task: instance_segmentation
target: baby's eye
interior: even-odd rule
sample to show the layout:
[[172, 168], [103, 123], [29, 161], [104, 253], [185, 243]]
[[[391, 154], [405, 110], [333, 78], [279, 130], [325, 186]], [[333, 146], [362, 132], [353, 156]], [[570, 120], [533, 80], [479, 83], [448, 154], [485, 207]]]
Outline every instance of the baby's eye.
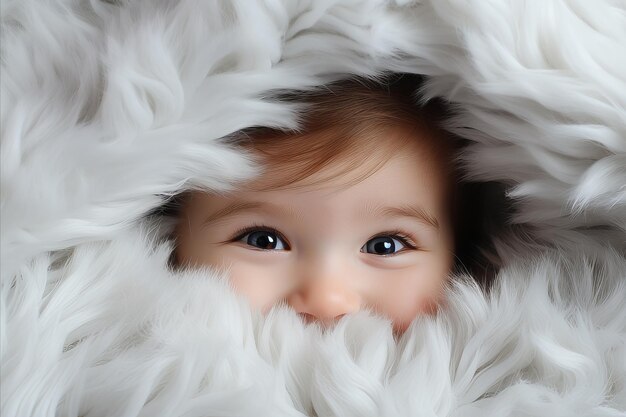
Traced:
[[244, 242], [249, 245], [260, 249], [269, 250], [287, 250], [288, 247], [278, 233], [268, 230], [256, 230], [242, 235], [238, 240]]
[[397, 253], [402, 249], [408, 247], [408, 244], [402, 241], [391, 236], [379, 236], [369, 240], [361, 249], [361, 252], [370, 253], [378, 255], [388, 255], [392, 254]]

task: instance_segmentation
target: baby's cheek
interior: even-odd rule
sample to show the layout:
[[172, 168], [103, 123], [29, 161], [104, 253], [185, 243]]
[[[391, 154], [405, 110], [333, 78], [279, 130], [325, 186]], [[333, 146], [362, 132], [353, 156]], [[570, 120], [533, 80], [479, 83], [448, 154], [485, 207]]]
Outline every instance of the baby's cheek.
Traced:
[[404, 332], [410, 324], [417, 316], [435, 314], [441, 300], [442, 287], [443, 281], [439, 279], [427, 279], [419, 275], [421, 274], [414, 274], [389, 281], [387, 290], [379, 292], [378, 299], [374, 302], [382, 311], [380, 312], [392, 320], [394, 325], [394, 329], [399, 332]]
[[415, 295], [412, 300], [405, 300], [401, 303], [391, 304], [390, 310], [386, 315], [394, 322], [394, 328], [404, 331], [417, 316], [432, 314], [437, 311], [437, 299], [433, 297], [419, 295]]
[[278, 280], [267, 271], [257, 265], [252, 265], [238, 264], [232, 266], [229, 275], [229, 280], [237, 293], [247, 298], [253, 308], [261, 309], [265, 312], [269, 309], [282, 298], [282, 290], [280, 286], [280, 280]]

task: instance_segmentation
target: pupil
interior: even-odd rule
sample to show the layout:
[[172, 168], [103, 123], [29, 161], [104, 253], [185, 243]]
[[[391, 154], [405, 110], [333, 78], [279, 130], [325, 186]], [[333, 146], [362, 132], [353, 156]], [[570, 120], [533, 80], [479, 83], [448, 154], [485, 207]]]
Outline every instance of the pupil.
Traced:
[[276, 247], [277, 239], [272, 235], [266, 232], [254, 232], [249, 236], [248, 240], [248, 244], [264, 249], [273, 249]]
[[393, 253], [395, 248], [392, 239], [385, 237], [381, 238], [379, 238], [374, 240], [374, 251], [377, 253], [382, 254], [386, 254]]

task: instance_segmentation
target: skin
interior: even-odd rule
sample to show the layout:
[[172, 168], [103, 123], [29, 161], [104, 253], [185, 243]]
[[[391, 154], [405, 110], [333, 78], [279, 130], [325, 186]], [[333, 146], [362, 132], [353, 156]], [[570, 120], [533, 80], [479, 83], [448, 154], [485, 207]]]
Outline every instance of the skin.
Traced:
[[[416, 141], [390, 159], [375, 173], [358, 183], [348, 186], [349, 174], [323, 184], [286, 190], [253, 191], [252, 187], [223, 195], [194, 192], [184, 205], [177, 231], [177, 263], [191, 267], [208, 265], [229, 271], [229, 278], [235, 290], [246, 297], [253, 306], [265, 312], [277, 303], [286, 302], [307, 322], [317, 321], [324, 325], [331, 325], [344, 315], [368, 308], [392, 320], [396, 335], [403, 333], [416, 316], [435, 312], [441, 299], [442, 287], [447, 279], [453, 263], [453, 235], [446, 202], [446, 178], [444, 166], [426, 147]], [[438, 222], [437, 228], [421, 218], [397, 213], [375, 211], [384, 207], [397, 208], [418, 207]], [[215, 218], [218, 213], [239, 204], [239, 209]], [[245, 228], [259, 226], [255, 230], [240, 231]], [[383, 157], [371, 154], [372, 161]]]

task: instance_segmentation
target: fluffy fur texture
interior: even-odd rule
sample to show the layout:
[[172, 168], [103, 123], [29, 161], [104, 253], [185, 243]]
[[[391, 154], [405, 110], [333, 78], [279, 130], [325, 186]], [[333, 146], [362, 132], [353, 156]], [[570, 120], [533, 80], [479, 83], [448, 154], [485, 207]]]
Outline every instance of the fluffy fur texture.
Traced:
[[[619, 1], [484, 1], [280, 0], [182, 1], [9, 0], [2, 2], [1, 155], [2, 238], [0, 303], [1, 409], [3, 416], [538, 416], [623, 416], [626, 411], [626, 82], [626, 5]], [[330, 331], [303, 325], [293, 311], [279, 306], [264, 318], [231, 292], [224, 277], [209, 270], [173, 272], [166, 267], [171, 244], [159, 240], [159, 223], [145, 217], [168, 196], [190, 186], [223, 189], [258, 172], [247, 156], [230, 147], [227, 136], [250, 125], [296, 127], [296, 108], [270, 100], [275, 90], [310, 87], [353, 75], [376, 77], [385, 71], [426, 74], [423, 97], [444, 97], [459, 111], [447, 127], [474, 142], [463, 156], [470, 179], [505, 183], [514, 202], [517, 233], [495, 241], [504, 263], [492, 292], [484, 293], [467, 277], [459, 277], [448, 291], [448, 306], [435, 318], [418, 318], [397, 344], [387, 321], [365, 311], [344, 318]]]

